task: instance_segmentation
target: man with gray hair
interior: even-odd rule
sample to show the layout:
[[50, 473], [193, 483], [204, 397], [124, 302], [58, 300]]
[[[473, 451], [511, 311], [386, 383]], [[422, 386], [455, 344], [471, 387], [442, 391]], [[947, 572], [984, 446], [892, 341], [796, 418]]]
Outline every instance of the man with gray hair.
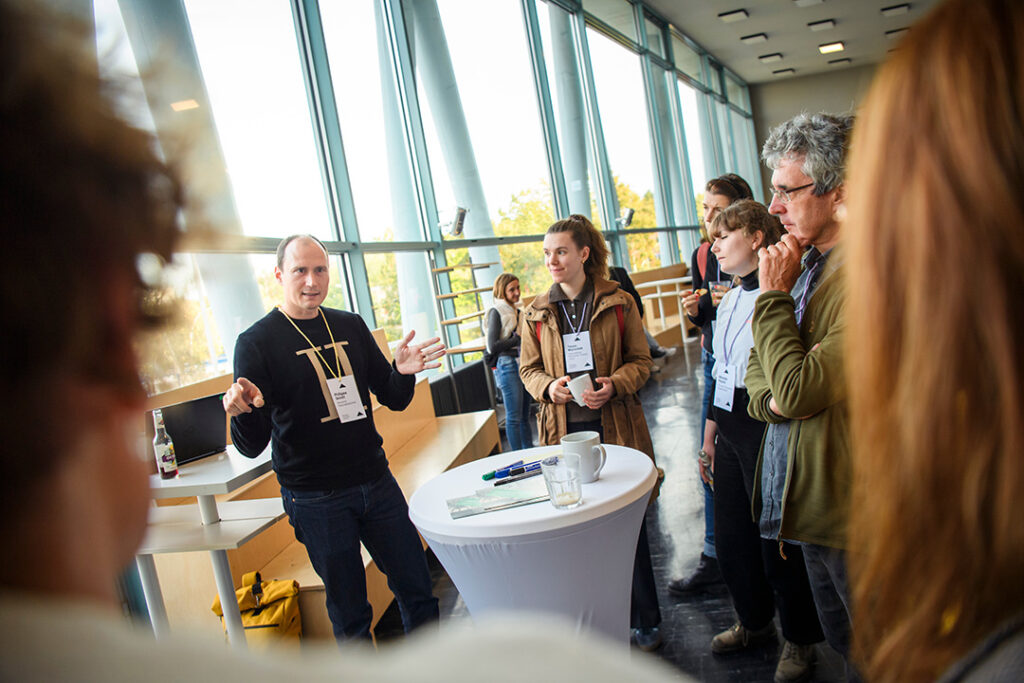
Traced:
[[[787, 233], [779, 243], [759, 252], [760, 293], [752, 319], [754, 343], [746, 376], [751, 416], [769, 423], [758, 462], [753, 504], [762, 537], [778, 541], [780, 554], [793, 547], [782, 541], [799, 542], [822, 627], [829, 644], [845, 657], [849, 657], [850, 619], [844, 552], [850, 482], [849, 439], [843, 375], [843, 274], [840, 238], [844, 190], [845, 156], [854, 119], [851, 115], [801, 114], [773, 129], [763, 147], [762, 158], [773, 170], [770, 212], [779, 217]], [[814, 662], [814, 647], [786, 645], [802, 649], [790, 659]], [[738, 634], [756, 640], [757, 633]]]

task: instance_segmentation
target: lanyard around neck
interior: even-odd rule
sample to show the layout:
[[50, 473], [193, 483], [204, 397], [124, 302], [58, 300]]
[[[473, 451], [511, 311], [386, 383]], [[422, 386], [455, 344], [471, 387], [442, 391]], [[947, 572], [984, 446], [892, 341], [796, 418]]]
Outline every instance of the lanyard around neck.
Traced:
[[585, 301], [581, 312], [578, 324], [574, 327], [565, 307], [564, 302], [559, 302], [560, 305], [567, 322], [573, 334], [577, 336], [582, 328], [585, 317], [588, 302]]
[[298, 326], [293, 319], [278, 306], [278, 309], [286, 318], [306, 341], [321, 360], [326, 368], [333, 374], [336, 379], [341, 379], [341, 374], [340, 359], [335, 346], [335, 341], [327, 320], [322, 308], [318, 308], [319, 315], [323, 317], [331, 342], [332, 348], [335, 352], [335, 356], [337, 371], [329, 365], [317, 347]]
[[723, 351], [725, 364], [729, 365], [729, 358], [733, 350], [738, 339], [742, 334], [745, 327], [752, 319], [752, 314], [742, 323], [733, 338], [731, 344], [729, 341], [729, 331], [731, 327], [733, 316], [739, 307], [741, 294], [743, 290], [741, 288], [736, 294], [735, 300], [732, 307], [723, 332]]

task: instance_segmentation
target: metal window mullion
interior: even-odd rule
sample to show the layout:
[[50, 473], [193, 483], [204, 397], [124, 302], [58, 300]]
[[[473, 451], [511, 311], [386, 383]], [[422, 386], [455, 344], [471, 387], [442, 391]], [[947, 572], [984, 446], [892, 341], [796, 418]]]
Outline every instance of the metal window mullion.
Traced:
[[[359, 244], [360, 237], [341, 132], [340, 122], [319, 9], [316, 0], [293, 0], [292, 9], [310, 112], [317, 141], [317, 151], [329, 204], [333, 236], [339, 240]], [[366, 269], [362, 254], [358, 249], [348, 253], [348, 271], [353, 280], [348, 287], [353, 307], [366, 321], [371, 328], [376, 326]]]
[[521, 5], [527, 38], [543, 133], [555, 212], [556, 217], [569, 215], [569, 203], [561, 157], [557, 128], [547, 73], [542, 40], [536, 6], [536, 0], [521, 0]]
[[[598, 209], [601, 215], [601, 220], [606, 229], [614, 230], [617, 226], [618, 209], [618, 201], [608, 159], [599, 112], [592, 66], [586, 34], [586, 22], [582, 12], [578, 12], [573, 15], [572, 23], [576, 40], [581, 77], [583, 81], [584, 99], [592, 157], [596, 170], [596, 188], [600, 199]], [[619, 263], [627, 263], [622, 257], [629, 255], [624, 238], [616, 235], [612, 240], [612, 254]]]
[[[447, 263], [439, 221], [425, 136], [415, 82], [415, 72], [404, 17], [403, 0], [377, 0], [381, 6], [389, 40], [389, 45], [395, 79], [393, 84], [401, 110], [407, 154], [417, 198], [421, 226], [429, 241], [437, 243], [437, 247], [431, 249], [431, 261], [435, 267], [445, 267]], [[439, 293], [451, 293], [451, 286], [447, 273], [431, 274]], [[444, 300], [438, 303], [441, 315], [438, 322], [455, 316], [454, 300]], [[459, 344], [459, 333], [455, 326], [444, 326], [445, 344], [452, 346]]]

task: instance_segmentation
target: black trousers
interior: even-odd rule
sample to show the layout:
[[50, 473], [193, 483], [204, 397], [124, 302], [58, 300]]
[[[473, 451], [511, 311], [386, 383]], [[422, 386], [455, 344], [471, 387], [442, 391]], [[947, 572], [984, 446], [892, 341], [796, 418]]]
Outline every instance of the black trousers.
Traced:
[[751, 499], [758, 452], [766, 425], [747, 416], [748, 397], [745, 389], [737, 388], [735, 392], [732, 412], [713, 408], [711, 416], [718, 424], [714, 470], [714, 503], [716, 547], [719, 565], [740, 621], [748, 629], [760, 629], [771, 623], [777, 607], [784, 637], [795, 644], [804, 645], [820, 642], [823, 637], [800, 546], [762, 539], [752, 514]]
[[[651, 558], [645, 518], [641, 525], [635, 554], [632, 587], [630, 624], [632, 628], [651, 628], [660, 624], [661, 616]], [[597, 431], [603, 443], [604, 435], [600, 420], [591, 422], [571, 422], [567, 424], [567, 432]]]

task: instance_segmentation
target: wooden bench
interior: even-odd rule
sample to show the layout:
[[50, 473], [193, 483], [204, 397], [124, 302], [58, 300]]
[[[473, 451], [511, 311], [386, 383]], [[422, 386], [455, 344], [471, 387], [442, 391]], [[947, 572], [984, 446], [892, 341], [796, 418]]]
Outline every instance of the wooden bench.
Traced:
[[[439, 417], [435, 416], [428, 379], [419, 378], [412, 402], [404, 411], [396, 413], [373, 400], [374, 422], [383, 439], [391, 470], [408, 500], [418, 487], [447, 469], [491, 454], [501, 447], [495, 412], [490, 410]], [[239, 549], [227, 551], [234, 584], [239, 586], [244, 572], [259, 570], [263, 579], [296, 579], [300, 585], [300, 607], [305, 638], [330, 638], [334, 635], [326, 611], [323, 583], [313, 569], [303, 545], [296, 540], [290, 523], [284, 518]], [[171, 628], [176, 630], [208, 633], [213, 637], [223, 637], [219, 619], [209, 610], [216, 589], [207, 554], [201, 553], [174, 553], [154, 556]], [[385, 579], [364, 547], [363, 556], [369, 600], [373, 609], [373, 626], [394, 599]], [[156, 407], [227, 390], [232, 378], [227, 375], [151, 398], [149, 408]], [[248, 500], [280, 497], [279, 485], [273, 471], [217, 500]], [[386, 356], [391, 357], [382, 330], [375, 330], [374, 335]], [[163, 500], [160, 504], [193, 503], [194, 498]]]

